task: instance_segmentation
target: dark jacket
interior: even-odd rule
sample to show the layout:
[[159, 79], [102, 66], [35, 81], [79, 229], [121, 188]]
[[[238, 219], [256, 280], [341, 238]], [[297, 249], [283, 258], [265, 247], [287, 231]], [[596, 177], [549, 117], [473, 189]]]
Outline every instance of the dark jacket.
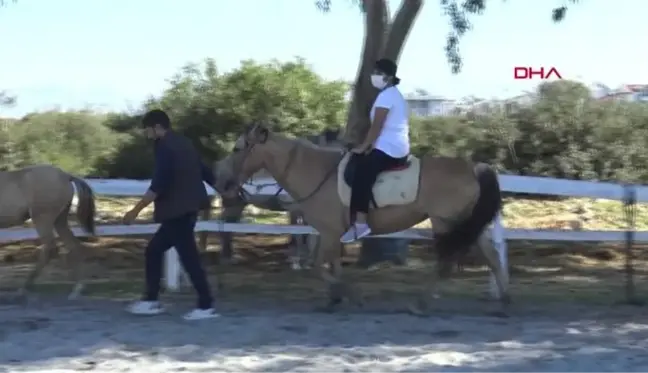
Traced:
[[209, 198], [202, 180], [213, 186], [214, 182], [213, 173], [202, 162], [197, 151], [189, 139], [172, 131], [168, 131], [165, 136], [155, 142], [155, 169], [150, 188], [157, 196], [154, 202], [154, 218], [156, 222], [160, 222], [203, 209], [208, 207]]

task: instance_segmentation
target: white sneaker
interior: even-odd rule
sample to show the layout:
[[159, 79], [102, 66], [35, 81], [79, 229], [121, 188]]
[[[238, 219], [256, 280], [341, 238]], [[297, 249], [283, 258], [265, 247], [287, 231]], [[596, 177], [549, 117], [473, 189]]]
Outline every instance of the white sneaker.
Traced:
[[125, 311], [135, 315], [159, 315], [165, 311], [161, 304], [156, 301], [136, 301], [128, 306]]
[[205, 309], [201, 309], [197, 308], [187, 313], [183, 317], [183, 319], [189, 321], [208, 319], [221, 317], [213, 308]]
[[350, 227], [348, 231], [344, 233], [340, 240], [341, 243], [350, 243], [367, 236], [371, 234], [371, 228], [366, 224], [356, 223]]

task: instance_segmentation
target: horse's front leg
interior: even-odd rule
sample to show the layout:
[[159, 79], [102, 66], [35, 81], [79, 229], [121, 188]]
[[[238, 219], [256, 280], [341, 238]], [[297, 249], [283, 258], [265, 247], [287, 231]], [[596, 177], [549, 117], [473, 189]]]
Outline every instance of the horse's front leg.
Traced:
[[[232, 199], [222, 199], [222, 211], [219, 218], [227, 223], [240, 223], [246, 203], [242, 198], [236, 198]], [[233, 236], [231, 232], [220, 232], [221, 249], [220, 256], [220, 263], [225, 264], [230, 264], [233, 260]]]
[[[327, 283], [329, 292], [329, 298], [324, 310], [331, 312], [346, 298], [358, 305], [362, 304], [360, 297], [356, 292], [352, 291], [351, 286], [342, 280], [341, 254], [340, 245], [338, 236], [331, 236], [323, 234], [320, 237], [319, 246], [316, 252], [316, 258], [312, 270]], [[324, 263], [329, 263], [329, 269], [325, 268]]]

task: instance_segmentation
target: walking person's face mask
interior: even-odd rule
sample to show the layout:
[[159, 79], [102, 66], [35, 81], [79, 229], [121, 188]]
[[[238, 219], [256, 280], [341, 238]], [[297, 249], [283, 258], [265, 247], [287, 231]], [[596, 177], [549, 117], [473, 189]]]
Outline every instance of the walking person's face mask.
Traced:
[[165, 131], [157, 124], [154, 126], [146, 127], [145, 130], [146, 137], [151, 140], [156, 140], [160, 138], [164, 135]]

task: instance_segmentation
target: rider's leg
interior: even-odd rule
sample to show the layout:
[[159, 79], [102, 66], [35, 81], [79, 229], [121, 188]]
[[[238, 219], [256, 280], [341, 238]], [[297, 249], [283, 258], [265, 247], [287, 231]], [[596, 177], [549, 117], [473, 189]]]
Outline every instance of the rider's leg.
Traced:
[[372, 232], [367, 223], [367, 217], [372, 189], [380, 172], [382, 172], [387, 164], [383, 159], [386, 155], [379, 151], [374, 149], [369, 154], [365, 155], [359, 160], [354, 177], [351, 194], [350, 205], [351, 222], [352, 224], [348, 231], [341, 237], [341, 242], [348, 243], [369, 235]]

